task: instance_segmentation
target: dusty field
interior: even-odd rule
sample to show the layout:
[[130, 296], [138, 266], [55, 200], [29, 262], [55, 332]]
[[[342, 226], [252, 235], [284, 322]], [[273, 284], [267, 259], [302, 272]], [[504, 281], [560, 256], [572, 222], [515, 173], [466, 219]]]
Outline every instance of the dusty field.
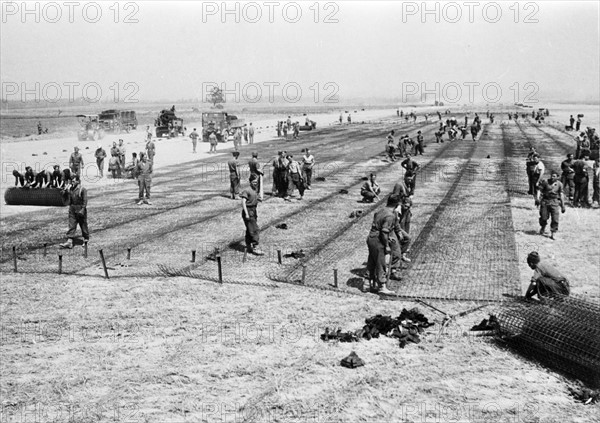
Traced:
[[[281, 148], [299, 155], [301, 147], [310, 147], [319, 163], [314, 176], [320, 178], [302, 201], [266, 197], [258, 211], [264, 257], [243, 257], [243, 229], [239, 203], [228, 199], [228, 178], [224, 166], [229, 155], [186, 157], [186, 162], [161, 163], [154, 176], [153, 206], [135, 206], [136, 186], [105, 183], [92, 186], [89, 212], [92, 237], [87, 258], [80, 247], [63, 253], [63, 275], [58, 275], [57, 244], [64, 239], [66, 209], [49, 209], [2, 217], [3, 244], [0, 266], [3, 282], [0, 300], [2, 327], [0, 387], [4, 415], [15, 420], [25, 412], [41, 416], [38, 421], [203, 421], [210, 422], [237, 421], [502, 422], [592, 422], [600, 407], [576, 404], [567, 389], [577, 382], [522, 357], [487, 337], [470, 336], [467, 329], [500, 308], [506, 295], [523, 293], [531, 274], [524, 257], [534, 249], [569, 276], [573, 292], [600, 302], [598, 209], [567, 209], [556, 241], [537, 235], [537, 210], [525, 192], [524, 157], [530, 143], [542, 149], [548, 169], [560, 163], [573, 138], [548, 125], [539, 128], [528, 121], [485, 123], [477, 143], [468, 139], [435, 144], [437, 118], [401, 126], [394, 115], [360, 124], [327, 127], [303, 135], [300, 144], [266, 138], [254, 148], [266, 162]], [[425, 155], [415, 158], [423, 167], [414, 199], [411, 258], [402, 282], [393, 283], [398, 301], [384, 301], [361, 290], [367, 254], [364, 240], [377, 205], [357, 203], [363, 176], [376, 171], [384, 194], [403, 176], [399, 162], [389, 163], [382, 153], [389, 129], [412, 135], [422, 129], [427, 145]], [[352, 344], [322, 342], [319, 338], [325, 327], [358, 330], [366, 318], [379, 313], [393, 315], [417, 305], [435, 323], [418, 343], [399, 349], [397, 341], [386, 337]], [[450, 314], [485, 306], [442, 327], [443, 315], [415, 301], [419, 298]], [[338, 362], [354, 349], [367, 365], [355, 370], [343, 369]], [[224, 284], [218, 284], [217, 263], [206, 258], [216, 248], [221, 249]], [[277, 249], [285, 254], [301, 249], [308, 255], [301, 261], [284, 256], [282, 265], [277, 264]], [[104, 249], [111, 279], [104, 279], [97, 249]], [[13, 273], [12, 246], [17, 246], [19, 273]], [[333, 288], [333, 269], [338, 270], [339, 289]], [[348, 218], [353, 210], [363, 210], [362, 218]], [[244, 146], [241, 159], [247, 161], [250, 149]], [[270, 168], [264, 190], [271, 191]], [[276, 229], [278, 223], [287, 223], [289, 230]], [[299, 286], [304, 267], [305, 286]]]

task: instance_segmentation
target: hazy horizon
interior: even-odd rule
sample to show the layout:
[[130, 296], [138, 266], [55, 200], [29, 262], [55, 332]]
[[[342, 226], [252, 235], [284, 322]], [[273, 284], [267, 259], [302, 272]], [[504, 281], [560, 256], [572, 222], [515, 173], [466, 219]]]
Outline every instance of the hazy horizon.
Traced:
[[[214, 84], [226, 89], [227, 103], [257, 105], [287, 103], [326, 105], [371, 100], [431, 104], [437, 99], [448, 105], [553, 102], [597, 104], [600, 98], [599, 31], [599, 2], [480, 2], [472, 9], [469, 2], [433, 2], [425, 4], [421, 2], [280, 2], [273, 8], [262, 2], [157, 2], [120, 2], [118, 10], [110, 3], [100, 3], [100, 13], [86, 1], [70, 11], [63, 3], [31, 3], [24, 14], [23, 3], [2, 3], [1, 59], [2, 100], [31, 102], [35, 97], [50, 107], [57, 98], [97, 98], [111, 102], [130, 100], [147, 102], [201, 99]], [[231, 13], [223, 14], [223, 4]]]

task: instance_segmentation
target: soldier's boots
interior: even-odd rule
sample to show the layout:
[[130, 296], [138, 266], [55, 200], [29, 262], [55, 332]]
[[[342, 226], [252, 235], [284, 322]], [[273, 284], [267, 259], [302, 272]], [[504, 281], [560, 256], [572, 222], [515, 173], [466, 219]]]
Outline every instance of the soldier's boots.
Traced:
[[396, 292], [393, 291], [388, 289], [386, 285], [387, 284], [384, 284], [379, 288], [378, 293], [384, 295], [396, 295]]
[[60, 244], [60, 248], [72, 249], [73, 247], [73, 243], [72, 239], [68, 239], [66, 243]]
[[544, 226], [543, 225], [540, 229], [539, 233], [540, 235], [544, 235], [546, 227]]
[[250, 252], [255, 255], [258, 256], [263, 256], [264, 254], [264, 252], [258, 247], [251, 247]]

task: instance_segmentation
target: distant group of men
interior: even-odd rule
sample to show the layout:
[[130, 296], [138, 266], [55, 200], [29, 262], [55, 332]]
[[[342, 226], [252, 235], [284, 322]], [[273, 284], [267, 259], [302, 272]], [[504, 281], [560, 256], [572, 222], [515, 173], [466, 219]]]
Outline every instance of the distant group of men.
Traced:
[[397, 145], [394, 137], [396, 132], [393, 129], [386, 137], [387, 144], [386, 149], [387, 155], [390, 161], [395, 161], [399, 158], [411, 156], [411, 154], [418, 155], [423, 155], [425, 150], [424, 138], [420, 129], [417, 133], [416, 140], [414, 140], [406, 134], [399, 138]]
[[276, 127], [277, 137], [282, 137], [288, 139], [288, 134], [292, 134], [292, 139], [298, 139], [300, 130], [300, 125], [298, 121], [292, 123], [291, 116], [288, 116], [287, 121], [278, 121]]

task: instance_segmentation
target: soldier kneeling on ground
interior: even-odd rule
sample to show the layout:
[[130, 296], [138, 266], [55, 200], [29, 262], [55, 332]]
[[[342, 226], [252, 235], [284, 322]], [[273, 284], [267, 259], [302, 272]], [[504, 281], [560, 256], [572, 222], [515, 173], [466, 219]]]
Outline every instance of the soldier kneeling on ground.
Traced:
[[568, 296], [570, 293], [570, 288], [568, 280], [557, 270], [553, 266], [541, 262], [541, 258], [537, 252], [531, 252], [527, 258], [527, 263], [534, 272], [529, 286], [524, 297], [529, 299], [537, 295], [539, 299], [557, 294]]
[[362, 202], [367, 203], [373, 203], [375, 199], [379, 199], [379, 194], [381, 191], [379, 186], [376, 181], [376, 174], [371, 173], [369, 178], [363, 185], [361, 189]]

